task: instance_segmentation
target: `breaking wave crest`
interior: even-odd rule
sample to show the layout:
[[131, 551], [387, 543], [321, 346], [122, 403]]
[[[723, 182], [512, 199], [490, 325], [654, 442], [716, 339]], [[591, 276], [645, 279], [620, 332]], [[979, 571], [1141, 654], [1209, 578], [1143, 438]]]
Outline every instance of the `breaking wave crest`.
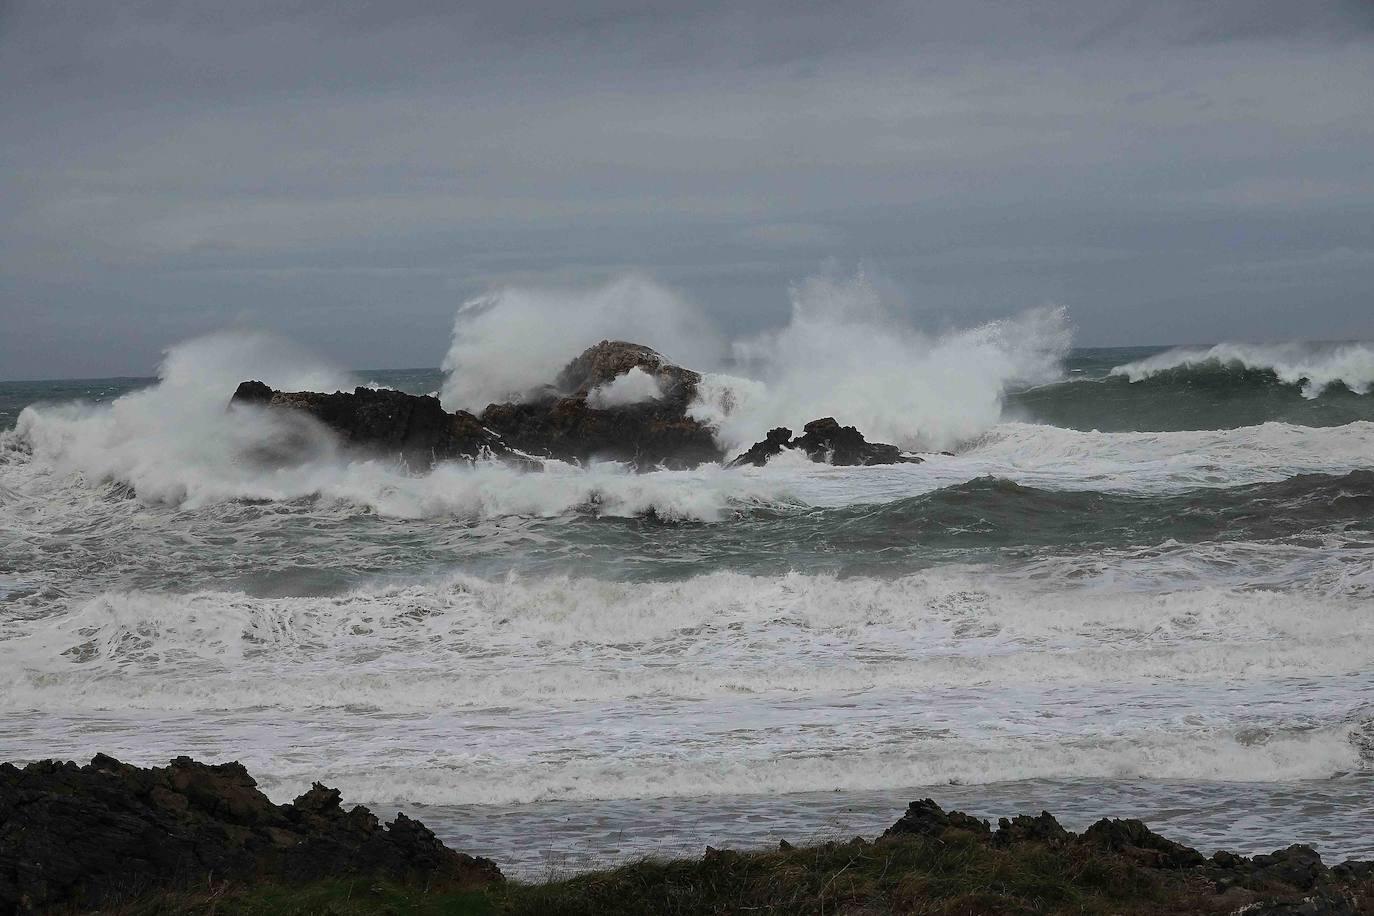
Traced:
[[1281, 384], [1296, 387], [1306, 398], [1316, 398], [1329, 389], [1340, 387], [1356, 394], [1368, 394], [1374, 384], [1374, 347], [1365, 343], [1319, 345], [1306, 343], [1263, 345], [1224, 343], [1206, 349], [1180, 348], [1111, 369], [1111, 374], [1137, 382], [1158, 378], [1187, 379], [1196, 384]]
[[913, 448], [947, 448], [996, 424], [1008, 388], [1058, 378], [1073, 335], [1063, 308], [1033, 309], [1002, 320], [940, 334], [928, 334], [906, 321], [863, 272], [847, 278], [814, 277], [791, 288], [789, 321], [779, 329], [725, 344], [725, 336], [681, 296], [642, 277], [628, 277], [591, 290], [506, 289], [467, 302], [459, 311], [444, 368], [449, 374], [442, 393], [446, 407], [480, 411], [492, 400], [517, 399], [554, 376], [575, 352], [604, 338], [625, 339], [655, 347], [672, 360], [707, 373], [692, 415], [714, 427], [724, 448], [746, 448], [774, 426], [797, 427], [819, 417], [834, 416], [859, 427], [871, 438]]

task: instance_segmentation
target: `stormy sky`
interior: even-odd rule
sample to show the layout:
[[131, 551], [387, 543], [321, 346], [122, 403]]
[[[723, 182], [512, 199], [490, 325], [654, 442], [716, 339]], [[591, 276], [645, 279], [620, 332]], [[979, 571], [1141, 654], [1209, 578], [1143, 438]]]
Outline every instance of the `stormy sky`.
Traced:
[[649, 275], [707, 309], [728, 332], [749, 332], [786, 320], [788, 285], [821, 271], [870, 270], [913, 321], [933, 329], [969, 324], [1050, 302], [1068, 306], [1081, 345], [1374, 337], [1374, 2], [1191, 0], [1048, 2], [642, 2], [587, 0], [537, 4], [498, 0], [78, 2], [0, 1], [0, 378], [148, 374], [166, 345], [219, 327], [273, 328], [351, 367], [436, 366], [446, 349], [455, 308], [467, 297], [509, 284], [581, 287], [634, 271]]

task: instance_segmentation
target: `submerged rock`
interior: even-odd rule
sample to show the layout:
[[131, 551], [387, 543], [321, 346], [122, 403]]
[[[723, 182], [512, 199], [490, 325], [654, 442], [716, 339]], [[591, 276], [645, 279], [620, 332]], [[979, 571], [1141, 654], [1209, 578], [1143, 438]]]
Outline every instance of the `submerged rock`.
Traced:
[[870, 443], [854, 426], [841, 426], [832, 416], [807, 422], [800, 437], [793, 439], [789, 429], [782, 427], [771, 430], [765, 440], [757, 443], [730, 463], [731, 468], [748, 465], [762, 466], [785, 449], [799, 449], [813, 461], [840, 466], [863, 466], [902, 463], [922, 463], [922, 458], [904, 454], [897, 446], [881, 443]]
[[229, 879], [305, 881], [338, 875], [361, 874], [473, 887], [502, 880], [501, 872], [492, 861], [451, 851], [423, 825], [400, 814], [385, 826], [365, 807], [342, 808], [338, 791], [318, 784], [289, 805], [272, 804], [241, 764], [206, 765], [181, 756], [164, 768], [139, 768], [99, 754], [85, 767], [48, 760], [21, 768], [0, 763], [0, 914], [38, 912], [57, 906], [95, 908], [158, 888]]

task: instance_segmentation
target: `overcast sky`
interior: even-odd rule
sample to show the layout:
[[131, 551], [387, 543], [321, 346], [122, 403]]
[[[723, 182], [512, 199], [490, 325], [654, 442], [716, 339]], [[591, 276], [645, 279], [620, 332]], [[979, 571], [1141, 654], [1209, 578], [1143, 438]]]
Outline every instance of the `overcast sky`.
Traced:
[[820, 270], [864, 265], [888, 281], [915, 322], [935, 328], [964, 325], [1050, 302], [1067, 305], [1082, 345], [1374, 337], [1374, 3], [1330, 0], [1003, 2], [680, 2], [471, 0], [87, 2], [0, 1], [0, 378], [148, 374], [167, 344], [219, 327], [274, 328], [352, 367], [436, 366], [446, 350], [454, 310], [467, 297], [507, 284], [586, 286], [631, 270], [645, 272], [710, 310], [728, 331], [753, 331], [786, 319], [788, 285]]

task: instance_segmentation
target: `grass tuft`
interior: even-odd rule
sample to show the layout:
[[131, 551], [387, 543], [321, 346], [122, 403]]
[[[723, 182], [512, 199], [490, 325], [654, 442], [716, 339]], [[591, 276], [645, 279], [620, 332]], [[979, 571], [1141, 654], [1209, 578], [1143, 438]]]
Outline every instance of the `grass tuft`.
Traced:
[[1065, 914], [1139, 916], [1144, 914], [1221, 912], [1214, 892], [1178, 874], [1149, 870], [1112, 853], [1079, 845], [1052, 847], [1031, 841], [1003, 849], [957, 829], [938, 837], [909, 837], [763, 852], [710, 852], [700, 860], [646, 861], [537, 884], [509, 882], [479, 891], [428, 889], [366, 879], [341, 879], [300, 886], [223, 887], [200, 893], [167, 894], [123, 908], [124, 916], [162, 916], [173, 913], [212, 916], [353, 916], [357, 914], [414, 914], [418, 916], [616, 916], [724, 914], [803, 914], [861, 916], [894, 913], [946, 916], [973, 914]]

